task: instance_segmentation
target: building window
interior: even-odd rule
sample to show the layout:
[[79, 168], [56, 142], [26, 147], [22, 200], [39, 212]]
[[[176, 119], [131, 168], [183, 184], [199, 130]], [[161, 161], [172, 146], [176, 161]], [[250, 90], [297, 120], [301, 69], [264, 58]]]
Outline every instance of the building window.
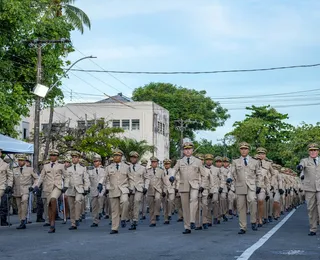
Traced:
[[[65, 131], [65, 127], [66, 127], [65, 123], [52, 123], [51, 132], [56, 133], [58, 133], [62, 131]], [[44, 132], [48, 131], [49, 124], [45, 123], [46, 124], [42, 124], [42, 131]]]
[[[79, 130], [80, 129], [85, 129], [86, 127], [86, 121], [84, 120], [78, 120], [77, 122]], [[87, 128], [88, 128], [92, 127], [95, 123], [95, 120], [87, 120]]]
[[134, 130], [140, 130], [140, 120], [138, 119], [132, 119], [131, 125], [131, 129]]
[[125, 130], [130, 130], [130, 120], [128, 119], [124, 119], [126, 120], [122, 120], [122, 128]]
[[160, 134], [165, 135], [165, 124], [161, 122], [158, 121], [157, 128], [157, 132]]
[[112, 123], [112, 127], [117, 128], [121, 127], [120, 126], [120, 120], [113, 120]]
[[27, 129], [25, 128], [23, 128], [23, 139], [27, 139], [28, 135], [27, 137]]

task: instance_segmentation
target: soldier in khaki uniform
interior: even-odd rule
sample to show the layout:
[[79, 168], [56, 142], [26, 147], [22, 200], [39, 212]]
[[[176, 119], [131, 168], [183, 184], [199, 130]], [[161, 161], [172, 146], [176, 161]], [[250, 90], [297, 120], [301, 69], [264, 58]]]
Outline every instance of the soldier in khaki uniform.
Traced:
[[65, 172], [64, 165], [58, 162], [59, 153], [56, 149], [49, 151], [50, 158], [50, 162], [44, 165], [41, 172], [38, 182], [37, 186], [40, 187], [42, 186], [42, 198], [44, 207], [44, 211], [47, 219], [49, 223], [43, 226], [50, 226], [49, 233], [55, 233], [55, 221], [57, 210], [57, 201], [61, 194], [62, 190], [65, 192], [65, 189], [63, 189], [63, 184], [65, 176]]
[[130, 210], [131, 214], [130, 213], [131, 226], [128, 230], [135, 230], [139, 219], [139, 212], [143, 197], [147, 193], [150, 181], [147, 171], [145, 167], [138, 163], [139, 158], [139, 154], [135, 151], [131, 151], [129, 155], [131, 164], [129, 167], [129, 175], [132, 180], [130, 188], [133, 192], [129, 199]]
[[271, 179], [271, 197], [273, 197], [273, 215], [275, 220], [277, 220], [280, 218], [281, 206], [280, 201], [281, 197], [284, 193], [281, 175], [280, 173], [281, 165], [273, 164], [274, 172]]
[[[226, 181], [228, 193], [228, 213], [231, 217], [230, 218], [232, 219], [234, 214], [236, 214], [236, 202], [235, 187], [233, 182], [229, 183]], [[231, 171], [230, 164], [230, 160], [228, 157], [224, 157], [222, 158], [223, 164], [223, 171], [226, 171], [228, 177], [229, 175], [230, 177], [230, 169]]]
[[[146, 219], [147, 207], [147, 196], [146, 194], [144, 195], [143, 196], [140, 208], [141, 214], [141, 218], [139, 219], [143, 220]], [[148, 161], [148, 160], [143, 158], [142, 160], [141, 158], [140, 164], [147, 169]]]
[[250, 217], [252, 230], [257, 231], [257, 226], [256, 222], [257, 218], [257, 194], [259, 194], [261, 189], [261, 172], [259, 162], [255, 159], [249, 156], [249, 149], [250, 147], [248, 143], [242, 142], [239, 147], [240, 148], [241, 158], [233, 160], [230, 175], [228, 179], [229, 184], [231, 181], [231, 176], [235, 183], [236, 192], [237, 198], [237, 209], [239, 216], [239, 220], [240, 230], [237, 234], [245, 234], [247, 227], [247, 202], [249, 203], [250, 213]]
[[223, 159], [219, 156], [215, 157], [216, 165], [220, 170], [219, 175], [220, 173], [220, 181], [219, 194], [220, 207], [221, 215], [223, 219], [224, 222], [228, 221], [228, 219], [226, 216], [226, 215], [228, 211], [228, 203], [227, 196], [228, 190], [227, 183], [228, 175], [230, 170], [224, 167], [223, 166]]
[[319, 217], [320, 209], [320, 177], [319, 154], [319, 147], [317, 143], [313, 143], [308, 145], [309, 153], [309, 157], [301, 160], [297, 168], [301, 173], [300, 177], [303, 182], [303, 187], [305, 194], [307, 205], [310, 228], [309, 236], [316, 236], [318, 222], [320, 221]]
[[104, 191], [103, 189], [100, 193], [98, 190], [98, 185], [101, 178], [105, 177], [105, 173], [106, 174], [104, 169], [101, 165], [101, 163], [102, 159], [100, 155], [95, 155], [93, 158], [94, 169], [88, 170], [88, 174], [90, 183], [90, 193], [91, 199], [90, 204], [92, 208], [92, 215], [93, 223], [90, 227], [98, 227], [99, 221], [100, 223], [100, 218], [99, 214], [101, 209], [103, 206]]
[[164, 224], [170, 224], [171, 216], [174, 206], [175, 194], [177, 190], [176, 183], [176, 181], [172, 182], [170, 182], [170, 177], [174, 176], [174, 171], [171, 167], [171, 165], [172, 161], [170, 159], [166, 159], [163, 161], [164, 167], [164, 172], [165, 176], [164, 181], [164, 186], [163, 191], [166, 195], [163, 199], [164, 219], [165, 220]]
[[0, 149], [0, 206], [1, 204], [1, 198], [5, 193], [8, 194], [12, 192], [13, 178], [13, 173], [8, 164], [2, 160], [1, 155], [2, 157], [2, 149]]
[[70, 209], [70, 214], [71, 226], [68, 230], [76, 230], [79, 225], [81, 215], [82, 211], [82, 205], [85, 195], [89, 193], [89, 189], [90, 185], [88, 174], [85, 167], [79, 165], [80, 153], [76, 151], [71, 153], [72, 159], [72, 164], [67, 170], [65, 183], [64, 187], [67, 191], [66, 194], [68, 197], [68, 201]]
[[150, 183], [147, 194], [148, 198], [149, 211], [150, 215], [150, 227], [155, 227], [156, 225], [156, 221], [158, 221], [160, 216], [161, 198], [166, 196], [166, 193], [163, 191], [165, 179], [164, 171], [160, 168], [158, 166], [158, 162], [159, 162], [158, 158], [154, 157], [150, 157], [151, 164], [151, 168], [146, 172], [148, 172], [148, 176], [150, 180]]
[[112, 229], [110, 234], [117, 234], [119, 226], [120, 220], [120, 214], [121, 216], [121, 226], [122, 228], [126, 227], [126, 220], [128, 219], [128, 215], [129, 201], [128, 196], [132, 194], [133, 191], [129, 188], [132, 187], [132, 179], [129, 170], [129, 166], [125, 163], [121, 161], [122, 159], [123, 153], [120, 149], [115, 149], [113, 153], [113, 163], [112, 163], [106, 167], [106, 176], [99, 181], [98, 189], [101, 193], [104, 183], [106, 188], [106, 193], [108, 193], [110, 201], [112, 214]]
[[[178, 180], [178, 185], [181, 198], [183, 214], [185, 232], [184, 230], [183, 234], [191, 234], [191, 228], [195, 228], [196, 213], [198, 208], [198, 200], [199, 192], [201, 193], [205, 190], [201, 186], [201, 175], [203, 174], [204, 168], [201, 161], [193, 156], [193, 144], [190, 142], [185, 142], [183, 146], [184, 157], [182, 159], [178, 160], [174, 168], [175, 172], [175, 175]], [[171, 179], [174, 180], [174, 178]]]
[[25, 167], [26, 156], [22, 155], [17, 156], [18, 162], [19, 167], [14, 168], [13, 175], [13, 196], [15, 197], [18, 208], [18, 213], [20, 221], [20, 226], [17, 227], [17, 229], [26, 229], [26, 220], [28, 208], [29, 192], [33, 192], [37, 187], [38, 175], [34, 171], [33, 167]]

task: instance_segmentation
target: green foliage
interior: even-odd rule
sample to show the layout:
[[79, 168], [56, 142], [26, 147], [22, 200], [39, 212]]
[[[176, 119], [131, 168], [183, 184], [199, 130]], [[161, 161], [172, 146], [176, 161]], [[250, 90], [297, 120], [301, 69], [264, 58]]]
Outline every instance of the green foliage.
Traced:
[[195, 147], [194, 148], [195, 153], [206, 154], [211, 154], [214, 156], [223, 156], [227, 155], [227, 147], [223, 147], [225, 146], [221, 144], [213, 144], [212, 141], [210, 141], [206, 139], [202, 139], [199, 141], [195, 141], [194, 144]]
[[209, 97], [206, 96], [206, 90], [198, 91], [181, 87], [168, 83], [151, 83], [135, 89], [131, 98], [135, 101], [152, 101], [167, 109], [170, 113], [170, 158], [177, 158], [179, 155], [178, 149], [180, 142], [180, 132], [176, 129], [177, 123], [174, 121], [181, 119], [185, 120], [190, 119], [196, 122], [189, 124], [184, 134], [185, 137], [194, 138], [194, 132], [200, 130], [206, 130], [215, 131], [217, 127], [225, 125], [223, 124], [229, 117], [227, 110], [221, 107], [219, 103], [214, 101]]
[[129, 153], [133, 151], [135, 151], [139, 153], [141, 159], [146, 153], [150, 152], [153, 152], [154, 150], [154, 146], [152, 146], [148, 145], [147, 141], [143, 140], [144, 141], [138, 141], [134, 139], [126, 138], [122, 138], [124, 139], [121, 139], [118, 145], [118, 148], [123, 151], [127, 161], [129, 161], [130, 158]]

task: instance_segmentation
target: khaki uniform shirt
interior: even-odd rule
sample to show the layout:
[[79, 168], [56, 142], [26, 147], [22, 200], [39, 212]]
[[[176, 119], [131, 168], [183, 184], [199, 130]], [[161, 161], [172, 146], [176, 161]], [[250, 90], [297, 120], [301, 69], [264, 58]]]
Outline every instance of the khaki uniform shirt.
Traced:
[[66, 194], [68, 196], [76, 196], [76, 192], [80, 194], [83, 194], [85, 190], [89, 190], [90, 184], [89, 177], [85, 167], [81, 166], [78, 162], [78, 164], [74, 164], [67, 168], [66, 172], [66, 176], [65, 187], [68, 187]]
[[57, 161], [53, 163], [51, 162], [44, 165], [39, 178], [37, 186], [40, 187], [42, 184], [42, 192], [45, 193], [51, 193], [54, 189], [55, 188], [59, 188], [57, 189], [62, 190], [65, 177], [65, 171], [64, 164], [60, 164]]
[[169, 180], [170, 177], [174, 177], [174, 169], [172, 168], [168, 169], [164, 169], [164, 176], [165, 174], [164, 181], [164, 192], [166, 192], [170, 194], [174, 194], [175, 193], [175, 189], [177, 189], [177, 184], [176, 179], [172, 184]]
[[37, 186], [38, 176], [34, 171], [33, 167], [29, 167], [23, 166], [21, 172], [21, 168], [19, 167], [14, 168], [13, 173], [14, 178], [13, 179], [13, 196], [16, 197], [20, 197], [23, 195], [29, 194], [29, 188], [31, 187], [35, 188]]
[[320, 165], [320, 160], [318, 157], [318, 165], [315, 165], [314, 160], [310, 157], [301, 160], [299, 164], [303, 166], [303, 173], [304, 177], [303, 186], [303, 190], [308, 191], [317, 192], [315, 191], [320, 191], [320, 168], [319, 163]]
[[8, 186], [12, 187], [13, 185], [13, 173], [8, 164], [5, 162], [0, 158], [0, 189], [4, 190]]
[[223, 167], [219, 168], [220, 172], [220, 186], [223, 190], [224, 193], [227, 193], [228, 191], [227, 181], [230, 170], [230, 167], [226, 168], [222, 166]]
[[136, 190], [140, 192], [143, 192], [143, 188], [144, 188], [148, 189], [150, 182], [149, 176], [145, 167], [138, 163], [134, 165], [132, 163], [129, 167], [129, 175], [131, 180], [132, 178], [132, 181], [130, 189], [134, 192]]
[[104, 168], [100, 166], [100, 167], [89, 170], [88, 169], [88, 173], [90, 184], [90, 194], [93, 198], [94, 197], [100, 196], [99, 195], [104, 194], [104, 190], [99, 194], [98, 189], [97, 189], [100, 179], [104, 178], [106, 173]]
[[164, 190], [165, 175], [163, 170], [160, 168], [151, 168], [147, 171], [150, 181], [150, 183], [147, 194], [149, 196], [155, 196], [155, 192], [158, 191], [156, 192], [162, 193]]

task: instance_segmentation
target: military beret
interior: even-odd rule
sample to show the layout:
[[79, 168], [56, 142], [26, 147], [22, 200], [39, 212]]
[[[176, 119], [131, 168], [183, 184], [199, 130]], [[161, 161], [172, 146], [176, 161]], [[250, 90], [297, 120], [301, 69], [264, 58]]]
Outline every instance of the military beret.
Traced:
[[223, 157], [223, 162], [229, 162], [231, 160], [227, 157]]
[[138, 158], [140, 156], [139, 153], [135, 151], [131, 151], [129, 154], [130, 157], [137, 157]]
[[16, 156], [17, 160], [19, 160], [23, 161], [27, 160], [27, 156], [22, 154], [20, 154]]
[[239, 145], [240, 150], [241, 148], [245, 148], [250, 149], [250, 145], [246, 142], [241, 142]]
[[59, 151], [55, 149], [53, 149], [49, 151], [49, 155], [59, 156], [57, 155], [59, 155]]
[[308, 145], [308, 150], [319, 150], [319, 148], [318, 144], [314, 143], [312, 143]]
[[157, 157], [153, 156], [150, 158], [151, 163], [152, 162], [157, 161], [158, 162], [159, 161]]
[[164, 159], [163, 162], [165, 164], [171, 164], [172, 161], [169, 159]]
[[219, 156], [215, 157], [215, 159], [216, 163], [217, 161], [221, 161], [222, 163], [222, 157], [220, 156]]
[[193, 143], [191, 142], [187, 142], [183, 143], [183, 148], [186, 149], [190, 149], [194, 147]]
[[257, 148], [256, 152], [258, 153], [262, 153], [266, 154], [267, 152], [268, 151], [264, 148], [262, 147], [258, 147], [260, 148]]
[[74, 152], [71, 152], [71, 156], [75, 156], [80, 157], [80, 152], [76, 151], [72, 151]]
[[213, 160], [214, 158], [212, 154], [207, 154], [204, 156], [205, 160]]
[[101, 156], [97, 154], [98, 155], [93, 156], [93, 161], [101, 161], [102, 160]]
[[115, 149], [114, 151], [113, 149], [113, 154], [114, 156], [118, 155], [119, 156], [123, 156], [123, 152], [119, 149]]

